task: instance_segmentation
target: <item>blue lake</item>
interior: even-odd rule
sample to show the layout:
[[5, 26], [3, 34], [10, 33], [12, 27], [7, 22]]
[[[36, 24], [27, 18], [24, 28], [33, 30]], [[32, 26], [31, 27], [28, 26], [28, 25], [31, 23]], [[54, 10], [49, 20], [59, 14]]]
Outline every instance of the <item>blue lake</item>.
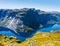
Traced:
[[[44, 32], [50, 32], [54, 30], [60, 29], [60, 25], [59, 24], [55, 24], [54, 26], [46, 28], [35, 30], [36, 31], [29, 33], [31, 34], [28, 33], [20, 32], [19, 31], [20, 35], [18, 35], [14, 32], [12, 32], [14, 31], [7, 28], [0, 27], [0, 34], [2, 34], [8, 36], [13, 36], [17, 37], [17, 39], [21, 40], [19, 41], [24, 41], [26, 38], [31, 37], [37, 32], [41, 32], [39, 31]], [[25, 37], [21, 37], [24, 36], [27, 36]], [[30, 35], [30, 36], [29, 37], [29, 35]], [[22, 35], [22, 36], [21, 36], [21, 35]]]

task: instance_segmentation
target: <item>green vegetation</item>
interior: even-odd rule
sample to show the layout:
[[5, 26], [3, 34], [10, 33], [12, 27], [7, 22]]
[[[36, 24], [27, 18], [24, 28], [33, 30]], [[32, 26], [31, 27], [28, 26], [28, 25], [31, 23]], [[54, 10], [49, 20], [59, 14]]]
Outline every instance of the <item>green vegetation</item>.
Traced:
[[24, 26], [24, 30], [26, 30], [28, 32], [30, 32], [34, 30], [30, 27], [26, 26]]
[[16, 30], [19, 31], [22, 29], [23, 30], [26, 32], [30, 32], [34, 30], [30, 27], [26, 26], [22, 27], [17, 27]]

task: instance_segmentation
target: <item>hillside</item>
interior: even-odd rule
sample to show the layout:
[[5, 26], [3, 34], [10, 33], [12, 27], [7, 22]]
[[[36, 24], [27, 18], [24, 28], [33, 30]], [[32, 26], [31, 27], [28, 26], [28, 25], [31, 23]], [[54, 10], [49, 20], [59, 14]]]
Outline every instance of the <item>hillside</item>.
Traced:
[[[46, 11], [43, 11], [38, 9], [35, 9], [35, 8], [23, 8], [23, 9], [0, 9], [0, 27], [3, 27], [3, 29], [0, 29], [1, 32], [3, 30], [4, 31], [4, 28], [7, 28], [9, 29], [12, 30], [12, 33], [15, 33], [17, 35], [25, 38], [25, 39], [29, 37], [32, 37], [36, 32], [41, 31], [40, 29], [48, 28], [53, 30], [52, 28], [49, 27], [53, 27], [54, 25], [56, 25], [56, 24], [60, 24], [60, 13], [59, 12], [46, 12]], [[49, 30], [47, 32], [51, 32], [51, 30], [50, 31]], [[60, 27], [57, 27], [57, 29], [60, 28]], [[44, 32], [46, 32], [46, 30], [44, 30]], [[56, 26], [55, 26], [56, 27]], [[7, 30], [8, 31], [8, 30]], [[43, 32], [43, 31], [42, 32]]]
[[[38, 9], [30, 8], [24, 8], [22, 9], [0, 9], [0, 16], [1, 14], [0, 19], [0, 26], [9, 28], [13, 30], [18, 31], [18, 30], [21, 31], [19, 30], [26, 31], [24, 32], [30, 31], [36, 29], [37, 30], [39, 28], [44, 28], [49, 27], [54, 25], [55, 23], [60, 22], [59, 20], [60, 16], [59, 17], [60, 13], [59, 12], [53, 13], [54, 12], [50, 13], [52, 12], [46, 12]], [[30, 28], [28, 29], [24, 27], [26, 27]], [[48, 25], [50, 26], [45, 26]], [[41, 27], [41, 25], [42, 25], [42, 26]], [[29, 29], [30, 29], [31, 30], [29, 30]]]
[[36, 33], [32, 38], [27, 38], [26, 41], [22, 42], [18, 40], [14, 37], [2, 36], [0, 34], [0, 45], [2, 46], [2, 45], [6, 46], [10, 45], [8, 46], [60, 46], [60, 36], [59, 38], [60, 34], [59, 32], [59, 34], [57, 33], [52, 33], [44, 32], [46, 33], [40, 32]]
[[29, 46], [60, 46], [60, 32], [59, 34], [57, 33], [52, 33], [44, 32], [46, 33], [40, 32], [36, 33], [32, 38], [28, 38], [26, 41], [21, 44], [22, 45], [23, 43], [23, 46], [26, 46], [24, 45]]

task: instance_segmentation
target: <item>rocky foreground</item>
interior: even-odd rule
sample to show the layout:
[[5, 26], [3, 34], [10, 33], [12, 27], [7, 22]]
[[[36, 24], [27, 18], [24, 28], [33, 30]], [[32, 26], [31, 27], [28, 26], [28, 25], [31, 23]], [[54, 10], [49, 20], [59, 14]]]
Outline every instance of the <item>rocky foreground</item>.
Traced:
[[26, 41], [22, 42], [18, 40], [14, 37], [11, 37], [0, 35], [0, 46], [60, 46], [60, 33], [54, 33], [56, 32], [53, 33], [43, 32], [39, 32], [37, 33], [31, 38], [27, 38]]

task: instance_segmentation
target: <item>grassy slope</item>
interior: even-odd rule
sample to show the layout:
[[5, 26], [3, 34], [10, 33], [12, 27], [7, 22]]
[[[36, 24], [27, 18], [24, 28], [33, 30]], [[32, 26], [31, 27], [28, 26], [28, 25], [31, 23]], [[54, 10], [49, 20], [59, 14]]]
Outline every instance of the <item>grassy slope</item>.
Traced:
[[[15, 40], [17, 39], [13, 37], [11, 41], [9, 38], [11, 37], [8, 37], [5, 39], [4, 36], [0, 36], [0, 44], [4, 44], [4, 46], [8, 46], [6, 45], [13, 46], [11, 45], [16, 46], [60, 46], [60, 33], [53, 33], [43, 32], [45, 33], [41, 32], [39, 32], [36, 34], [31, 38], [25, 39], [27, 40], [21, 43], [16, 42], [19, 40]], [[5, 42], [4, 41], [4, 40], [8, 40]]]

